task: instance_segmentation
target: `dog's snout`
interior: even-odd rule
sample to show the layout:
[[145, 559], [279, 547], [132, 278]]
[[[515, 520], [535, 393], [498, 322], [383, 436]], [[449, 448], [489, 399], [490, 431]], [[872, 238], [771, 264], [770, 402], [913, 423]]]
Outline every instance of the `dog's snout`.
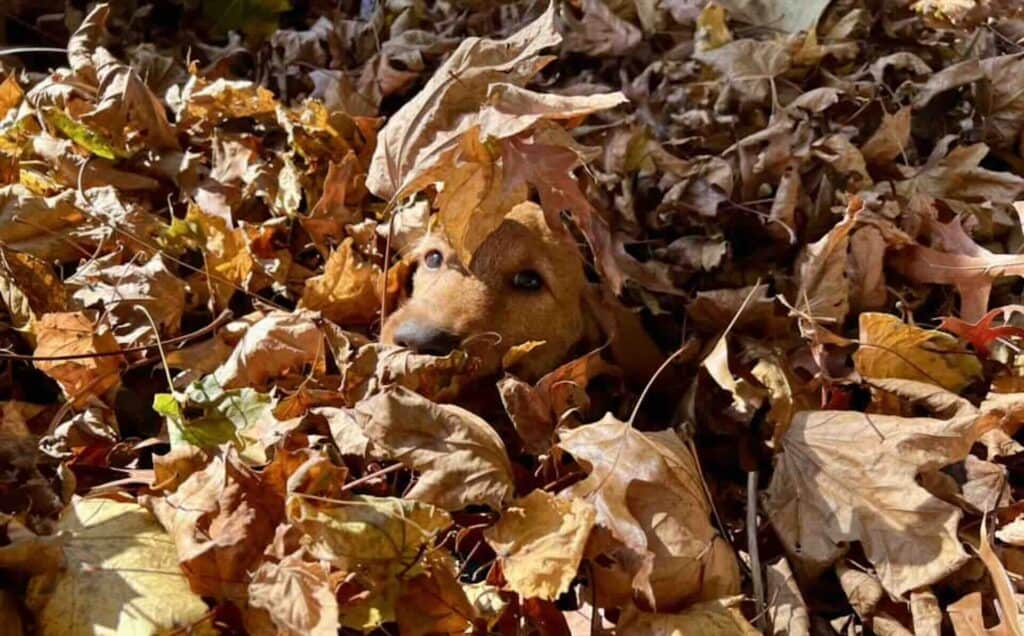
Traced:
[[416, 321], [407, 321], [398, 326], [394, 333], [393, 340], [397, 345], [411, 349], [417, 353], [440, 356], [446, 355], [458, 346], [461, 340], [457, 334], [428, 324]]

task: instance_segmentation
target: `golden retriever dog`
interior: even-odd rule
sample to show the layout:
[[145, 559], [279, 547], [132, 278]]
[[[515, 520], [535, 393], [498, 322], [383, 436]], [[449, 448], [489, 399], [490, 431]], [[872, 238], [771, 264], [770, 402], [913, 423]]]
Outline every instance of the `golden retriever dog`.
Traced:
[[[470, 263], [461, 263], [441, 232], [429, 234], [420, 240], [408, 256], [416, 262], [410, 298], [383, 324], [381, 340], [425, 354], [443, 355], [472, 341], [489, 343], [499, 355], [518, 345], [533, 341], [544, 343], [529, 351], [512, 370], [523, 379], [534, 380], [576, 355], [609, 342], [610, 357], [633, 382], [645, 383], [664, 358], [635, 315], [588, 282], [584, 274], [583, 261], [574, 244], [550, 228], [539, 205], [527, 202], [513, 208], [498, 228], [479, 246]], [[481, 372], [498, 372], [497, 355], [493, 363]]]

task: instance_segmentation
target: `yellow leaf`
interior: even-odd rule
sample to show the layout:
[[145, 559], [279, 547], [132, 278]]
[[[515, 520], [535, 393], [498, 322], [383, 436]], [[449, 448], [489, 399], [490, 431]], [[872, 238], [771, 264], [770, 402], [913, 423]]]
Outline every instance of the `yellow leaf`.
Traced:
[[955, 338], [950, 335], [905, 324], [895, 316], [879, 313], [862, 313], [859, 319], [859, 336], [860, 346], [854, 356], [854, 362], [857, 370], [863, 377], [878, 378], [900, 378], [930, 383], [957, 392], [982, 374], [981, 364], [976, 356], [963, 351]]
[[434, 552], [429, 549], [439, 534], [452, 524], [449, 513], [428, 504], [403, 499], [356, 496], [348, 500], [331, 503], [317, 502], [293, 494], [286, 502], [287, 519], [305, 535], [304, 542], [311, 556], [329, 562], [339, 570], [359, 573], [358, 581], [370, 594], [358, 601], [346, 603], [342, 608], [341, 624], [359, 629], [372, 629], [384, 622], [396, 620], [396, 606], [404, 585], [417, 577], [443, 569], [452, 570], [451, 558], [443, 551]]
[[323, 274], [307, 280], [299, 307], [321, 312], [325, 318], [341, 325], [367, 324], [375, 318], [380, 309], [381, 269], [372, 264], [361, 262], [354, 252], [353, 238], [346, 238], [330, 256], [325, 265]]
[[714, 3], [709, 3], [700, 13], [697, 20], [697, 29], [696, 36], [697, 48], [702, 51], [717, 48], [733, 40], [732, 35], [726, 23], [726, 12], [724, 8]]
[[203, 619], [209, 611], [201, 598], [192, 592], [180, 569], [174, 544], [149, 512], [137, 504], [104, 499], [77, 499], [60, 520], [59, 529], [66, 534], [64, 547], [65, 569], [35, 576], [29, 583], [27, 602], [36, 614], [41, 634], [45, 636], [92, 636], [98, 634], [153, 634], [180, 631], [195, 634], [213, 634], [217, 632]]
[[564, 499], [541, 490], [536, 490], [516, 501], [504, 511], [499, 522], [484, 532], [485, 537], [501, 560], [503, 573], [510, 589], [525, 597], [553, 600], [566, 591], [576, 575], [586, 542], [595, 521], [596, 512], [592, 505], [579, 498]]
[[17, 81], [14, 73], [10, 73], [0, 85], [0, 119], [3, 119], [12, 109], [17, 107], [21, 100], [24, 94]]
[[654, 634], [668, 636], [683, 636], [691, 634], [701, 634], [711, 636], [756, 636], [761, 633], [750, 624], [736, 606], [739, 602], [739, 598], [722, 598], [716, 600], [695, 604], [678, 614], [659, 614], [640, 612], [630, 608], [624, 613], [617, 626], [620, 634]]

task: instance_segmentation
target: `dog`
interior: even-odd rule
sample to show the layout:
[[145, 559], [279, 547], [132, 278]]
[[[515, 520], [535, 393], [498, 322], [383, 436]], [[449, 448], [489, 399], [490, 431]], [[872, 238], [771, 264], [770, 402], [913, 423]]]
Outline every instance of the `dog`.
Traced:
[[[522, 379], [533, 381], [580, 353], [607, 344], [610, 358], [629, 378], [645, 383], [665, 358], [643, 328], [638, 317], [586, 279], [582, 257], [566, 232], [557, 233], [550, 227], [539, 205], [527, 201], [512, 208], [498, 228], [479, 247], [469, 263], [462, 263], [441, 233], [431, 233], [422, 238], [406, 257], [415, 261], [411, 295], [383, 324], [380, 340], [421, 353], [442, 356], [472, 341], [487, 341], [499, 355], [526, 343], [541, 342], [511, 368]], [[481, 373], [498, 372], [501, 362], [493, 361]]]

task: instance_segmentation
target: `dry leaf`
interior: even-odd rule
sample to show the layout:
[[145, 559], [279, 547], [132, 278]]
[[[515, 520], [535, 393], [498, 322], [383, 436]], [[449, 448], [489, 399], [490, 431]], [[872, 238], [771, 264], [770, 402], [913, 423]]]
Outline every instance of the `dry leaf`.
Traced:
[[498, 523], [485, 531], [484, 535], [501, 561], [502, 573], [510, 589], [524, 597], [554, 600], [568, 589], [578, 570], [587, 538], [594, 523], [595, 511], [592, 505], [578, 498], [563, 499], [541, 490], [534, 490], [528, 496], [515, 500], [503, 513]]
[[554, 3], [541, 17], [504, 41], [467, 37], [435, 73], [425, 87], [390, 118], [380, 133], [366, 182], [369, 190], [385, 200], [404, 192], [420, 175], [434, 166], [438, 157], [455, 146], [463, 134], [475, 125], [475, 116], [490, 84], [497, 81], [523, 85], [551, 60], [539, 55], [540, 50], [558, 44], [561, 39], [554, 27]]
[[297, 636], [301, 634], [336, 634], [339, 628], [338, 615], [338, 604], [332, 584], [329, 567], [321, 562], [305, 561], [293, 553], [277, 563], [265, 562], [256, 569], [249, 584], [248, 599], [251, 606], [265, 610], [280, 634]]
[[37, 360], [34, 365], [59, 383], [66, 397], [77, 405], [85, 405], [91, 398], [101, 396], [110, 389], [119, 385], [123, 356], [109, 354], [121, 351], [113, 334], [82, 312], [44, 314], [38, 323], [35, 332], [38, 344], [33, 355], [38, 358], [66, 356], [85, 356], [64, 360]]
[[940, 332], [926, 330], [906, 324], [896, 317], [888, 314], [864, 313], [859, 316], [859, 347], [853, 357], [858, 373], [865, 377], [880, 378], [901, 378], [939, 385], [951, 391], [959, 391], [981, 374], [981, 365], [976, 357], [963, 351], [954, 339]]
[[674, 636], [688, 634], [706, 634], [718, 636], [754, 636], [761, 633], [750, 625], [742, 614], [735, 606], [739, 600], [735, 598], [721, 598], [717, 600], [694, 604], [679, 614], [655, 614], [638, 611], [634, 608], [627, 610], [617, 623], [617, 628], [620, 633]]
[[825, 568], [843, 554], [845, 542], [859, 541], [887, 591], [896, 596], [939, 580], [961, 566], [968, 558], [955, 532], [961, 513], [957, 508], [938, 499], [919, 486], [914, 478], [921, 472], [936, 470], [964, 458], [974, 441], [992, 425], [970, 413], [946, 421], [838, 411], [798, 412], [781, 442], [781, 451], [767, 495], [766, 510], [792, 558], [813, 569]]
[[148, 511], [134, 503], [95, 498], [75, 500], [62, 516], [59, 527], [64, 533], [64, 568], [35, 576], [29, 584], [28, 602], [35, 613], [40, 635], [87, 635], [105, 629], [113, 633], [161, 633], [185, 628], [200, 634], [217, 633], [206, 619], [208, 609], [200, 596], [189, 589], [188, 582], [179, 569], [174, 544]]
[[278, 494], [263, 485], [258, 475], [240, 462], [235, 452], [229, 451], [220, 456], [213, 456], [205, 467], [191, 474], [163, 496], [151, 495], [140, 498], [140, 502], [151, 510], [177, 545], [177, 558], [194, 591], [198, 594], [237, 601], [245, 598], [250, 573], [254, 571], [264, 549], [274, 536], [274, 530], [282, 516], [283, 503]]
[[599, 422], [563, 432], [559, 446], [574, 456], [588, 471], [588, 478], [567, 489], [566, 496], [583, 498], [596, 507], [598, 524], [610, 530], [613, 536], [638, 556], [636, 568], [625, 568], [632, 578], [631, 587], [655, 607], [668, 607], [684, 599], [718, 597], [738, 590], [737, 566], [729, 548], [717, 535], [709, 520], [709, 508], [695, 461], [687, 448], [672, 431], [642, 433], [608, 414]]
[[381, 304], [380, 297], [382, 277], [380, 269], [373, 264], [361, 262], [355, 253], [353, 239], [349, 238], [344, 240], [330, 256], [324, 266], [323, 274], [306, 280], [299, 307], [319, 312], [326, 318], [340, 325], [366, 324], [372, 321], [380, 311]]
[[406, 496], [448, 510], [459, 510], [471, 504], [486, 504], [497, 510], [502, 509], [502, 503], [513, 495], [512, 468], [500, 437], [486, 422], [470, 412], [456, 406], [436, 404], [404, 388], [397, 387], [359, 403], [351, 412], [366, 436], [387, 457], [396, 459], [420, 474], [418, 480]]
[[313, 312], [299, 310], [293, 313], [279, 311], [271, 312], [248, 329], [229, 357], [213, 374], [222, 389], [247, 387], [264, 388], [269, 381], [290, 371], [298, 372], [308, 365], [315, 368], [323, 363], [325, 357], [323, 336], [314, 320], [316, 316]]

